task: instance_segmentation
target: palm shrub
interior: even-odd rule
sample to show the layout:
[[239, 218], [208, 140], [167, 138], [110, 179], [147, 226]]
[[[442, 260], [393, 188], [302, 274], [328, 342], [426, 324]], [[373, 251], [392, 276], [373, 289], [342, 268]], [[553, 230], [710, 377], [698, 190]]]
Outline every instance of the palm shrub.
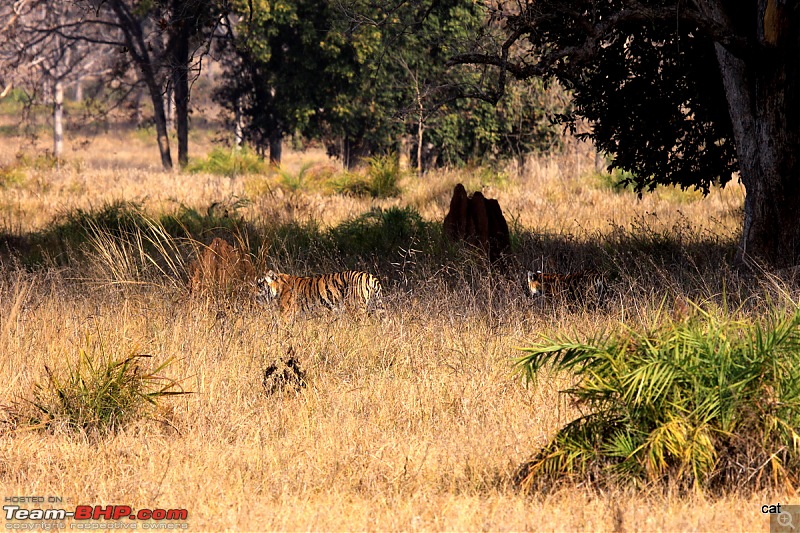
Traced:
[[530, 382], [546, 366], [576, 373], [577, 383], [563, 392], [586, 413], [562, 427], [545, 447], [519, 469], [517, 480], [526, 488], [563, 477], [597, 482], [620, 481], [640, 484], [661, 482], [680, 487], [731, 489], [740, 487], [797, 486], [800, 442], [800, 309], [784, 310], [773, 307], [767, 316], [758, 322], [732, 318], [724, 312], [696, 308], [694, 315], [683, 319], [671, 318], [643, 333], [629, 329], [617, 334], [602, 334], [585, 342], [552, 338], [529, 348], [515, 363]]

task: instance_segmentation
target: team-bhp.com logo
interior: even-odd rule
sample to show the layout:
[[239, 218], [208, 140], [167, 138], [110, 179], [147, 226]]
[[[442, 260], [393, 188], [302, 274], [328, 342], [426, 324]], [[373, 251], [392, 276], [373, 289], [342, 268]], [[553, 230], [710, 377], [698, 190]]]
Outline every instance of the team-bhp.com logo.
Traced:
[[[67, 519], [78, 521], [88, 521], [109, 520], [152, 521], [142, 523], [142, 529], [188, 529], [188, 524], [167, 522], [163, 521], [185, 521], [188, 517], [188, 509], [144, 509], [134, 510], [131, 506], [123, 505], [92, 506], [86, 505], [79, 505], [75, 507], [74, 511], [61, 508], [47, 509], [33, 509], [23, 508], [17, 505], [4, 505], [3, 509], [6, 522], [6, 529], [33, 529], [29, 527], [21, 527], [20, 521], [63, 521]], [[69, 525], [71, 529], [136, 529], [136, 524], [129, 524], [133, 527], [119, 527], [110, 526], [99, 528], [91, 527], [87, 524], [73, 522]], [[65, 528], [64, 524], [60, 524], [57, 528]]]

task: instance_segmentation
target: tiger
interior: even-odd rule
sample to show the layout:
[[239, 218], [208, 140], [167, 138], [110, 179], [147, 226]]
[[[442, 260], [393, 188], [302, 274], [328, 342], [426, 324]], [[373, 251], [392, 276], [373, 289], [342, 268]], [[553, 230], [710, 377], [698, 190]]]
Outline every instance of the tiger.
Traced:
[[346, 271], [311, 277], [299, 277], [270, 270], [262, 277], [256, 279], [257, 300], [278, 300], [280, 311], [286, 313], [293, 313], [309, 311], [320, 304], [333, 309], [349, 304], [362, 304], [365, 311], [381, 306], [382, 287], [379, 279], [368, 273], [360, 271]]
[[527, 271], [527, 287], [529, 295], [533, 297], [542, 296], [554, 296], [567, 297], [572, 300], [590, 304], [604, 304], [608, 290], [608, 280], [605, 274], [592, 270], [563, 274], [557, 274]]

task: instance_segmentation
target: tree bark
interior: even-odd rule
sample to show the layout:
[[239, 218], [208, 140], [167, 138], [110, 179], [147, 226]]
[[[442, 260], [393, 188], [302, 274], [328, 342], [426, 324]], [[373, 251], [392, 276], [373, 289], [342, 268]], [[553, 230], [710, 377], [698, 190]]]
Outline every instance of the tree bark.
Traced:
[[276, 128], [270, 133], [269, 140], [269, 160], [270, 164], [276, 167], [280, 167], [282, 154], [282, 143], [283, 135], [280, 129]]
[[787, 47], [761, 47], [758, 53], [744, 58], [735, 55], [721, 45], [716, 44], [716, 53], [725, 88], [734, 134], [740, 170], [740, 178], [746, 190], [743, 231], [738, 258], [745, 262], [754, 259], [779, 267], [794, 265], [800, 257], [800, 110], [796, 60], [791, 59], [792, 50], [796, 51], [796, 43]]
[[170, 170], [173, 168], [170, 148], [166, 116], [164, 108], [164, 101], [162, 94], [154, 76], [149, 76], [146, 80], [154, 108], [154, 119], [157, 135], [157, 141], [161, 157], [162, 166], [166, 170]]
[[84, 96], [84, 88], [82, 78], [79, 77], [76, 81], [75, 84], [74, 101], [79, 103], [83, 102]]
[[174, 88], [173, 83], [169, 82], [163, 94], [166, 126], [168, 132], [173, 130], [175, 122], [174, 93]]
[[143, 111], [144, 103], [144, 90], [140, 88], [136, 90], [134, 103], [135, 107], [134, 116], [134, 122], [136, 127], [138, 128], [142, 126], [144, 119]]
[[243, 114], [242, 116], [240, 100], [237, 98], [234, 104], [234, 147], [239, 152], [242, 148], [244, 137]]
[[189, 44], [192, 22], [187, 15], [182, 19], [178, 16], [184, 9], [183, 0], [173, 0], [173, 15], [176, 19], [175, 23], [178, 24], [173, 47], [173, 59], [172, 63], [175, 111], [177, 131], [178, 157], [180, 167], [184, 168], [188, 163], [189, 100], [189, 91], [188, 76], [190, 55]]

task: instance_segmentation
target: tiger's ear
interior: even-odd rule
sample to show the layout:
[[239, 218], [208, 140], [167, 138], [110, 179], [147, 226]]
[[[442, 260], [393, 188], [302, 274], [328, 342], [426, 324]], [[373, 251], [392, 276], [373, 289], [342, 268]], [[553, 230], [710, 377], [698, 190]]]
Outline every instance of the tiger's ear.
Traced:
[[542, 273], [543, 272], [539, 271], [534, 272], [529, 270], [528, 272], [527, 270], [527, 278], [529, 283], [533, 282], [538, 281]]
[[273, 270], [271, 269], [264, 275], [263, 279], [273, 279], [277, 277], [277, 273]]

